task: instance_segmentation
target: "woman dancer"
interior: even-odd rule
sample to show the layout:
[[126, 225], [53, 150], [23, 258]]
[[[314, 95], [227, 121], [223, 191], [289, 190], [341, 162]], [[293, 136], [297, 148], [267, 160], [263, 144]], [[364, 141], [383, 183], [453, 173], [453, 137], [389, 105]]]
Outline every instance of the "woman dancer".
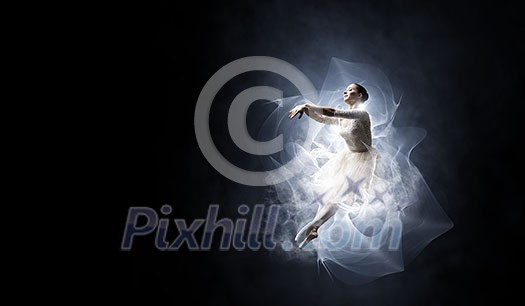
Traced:
[[317, 199], [324, 205], [318, 211], [313, 220], [301, 229], [295, 238], [296, 241], [301, 241], [299, 248], [303, 248], [310, 241], [318, 237], [318, 229], [336, 213], [339, 206], [353, 205], [358, 202], [370, 187], [374, 173], [377, 155], [372, 148], [372, 141], [370, 115], [360, 107], [368, 98], [367, 90], [359, 84], [353, 83], [347, 87], [343, 93], [344, 102], [348, 105], [348, 110], [339, 110], [329, 107], [323, 107], [310, 104], [305, 104], [294, 107], [289, 113], [289, 118], [292, 119], [299, 114], [299, 120], [304, 114], [321, 123], [341, 126], [340, 134], [346, 143], [347, 148], [328, 161], [315, 175], [314, 192], [321, 198]]

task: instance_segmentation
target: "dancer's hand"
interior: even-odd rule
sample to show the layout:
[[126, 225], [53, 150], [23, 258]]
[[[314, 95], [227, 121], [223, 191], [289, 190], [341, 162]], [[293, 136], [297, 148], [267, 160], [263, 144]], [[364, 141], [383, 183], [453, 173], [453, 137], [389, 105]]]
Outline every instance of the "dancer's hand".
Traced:
[[298, 114], [299, 114], [299, 118], [300, 120], [303, 114], [307, 108], [307, 104], [302, 104], [304, 105], [299, 105], [293, 108], [289, 113], [289, 118], [292, 119]]

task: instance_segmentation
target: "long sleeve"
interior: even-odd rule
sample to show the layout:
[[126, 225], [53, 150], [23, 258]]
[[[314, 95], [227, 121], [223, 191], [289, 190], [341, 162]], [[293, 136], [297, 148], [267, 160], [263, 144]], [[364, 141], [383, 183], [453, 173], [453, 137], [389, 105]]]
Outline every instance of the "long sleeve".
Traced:
[[339, 120], [338, 118], [326, 116], [318, 113], [314, 111], [308, 111], [308, 116], [318, 122], [325, 124], [333, 125], [337, 125], [339, 124]]
[[367, 119], [369, 116], [367, 112], [363, 110], [335, 110], [333, 117], [349, 119]]

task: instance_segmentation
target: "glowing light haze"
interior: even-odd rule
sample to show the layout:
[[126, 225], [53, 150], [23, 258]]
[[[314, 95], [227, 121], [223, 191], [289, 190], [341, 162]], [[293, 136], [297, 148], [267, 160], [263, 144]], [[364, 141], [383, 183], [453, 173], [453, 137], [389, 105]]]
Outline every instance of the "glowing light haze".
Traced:
[[[356, 284], [368, 282], [388, 274], [399, 272], [433, 240], [452, 228], [453, 224], [439, 205], [418, 169], [410, 160], [410, 152], [425, 138], [425, 130], [415, 127], [394, 127], [393, 122], [401, 101], [395, 101], [392, 87], [388, 79], [378, 68], [365, 64], [349, 62], [333, 58], [319, 94], [319, 101], [306, 101], [301, 97], [288, 97], [279, 102], [284, 106], [276, 108], [267, 118], [260, 130], [259, 138], [272, 139], [280, 134], [284, 135], [284, 151], [261, 158], [266, 167], [275, 169], [293, 158], [300, 160], [301, 170], [281, 168], [281, 172], [274, 175], [293, 176], [285, 171], [298, 173], [290, 179], [274, 186], [276, 192], [274, 201], [282, 203], [281, 215], [277, 237], [282, 246], [283, 256], [297, 260], [313, 260], [314, 255], [328, 273], [348, 283]], [[289, 120], [286, 113], [295, 105], [308, 102], [346, 110], [342, 97], [343, 90], [351, 83], [359, 83], [367, 89], [370, 98], [363, 106], [371, 115], [373, 146], [381, 158], [378, 167], [382, 169], [383, 191], [373, 190], [361, 200], [341, 204], [338, 213], [319, 229], [319, 238], [311, 242], [305, 250], [299, 250], [292, 246], [291, 242], [300, 228], [312, 219], [320, 205], [319, 196], [310, 189], [312, 177], [326, 161], [342, 150], [347, 150], [344, 140], [337, 132], [338, 126], [326, 126], [309, 119], [306, 115], [300, 120]], [[312, 145], [303, 146], [308, 131], [314, 136]], [[279, 181], [278, 176], [269, 179]]]

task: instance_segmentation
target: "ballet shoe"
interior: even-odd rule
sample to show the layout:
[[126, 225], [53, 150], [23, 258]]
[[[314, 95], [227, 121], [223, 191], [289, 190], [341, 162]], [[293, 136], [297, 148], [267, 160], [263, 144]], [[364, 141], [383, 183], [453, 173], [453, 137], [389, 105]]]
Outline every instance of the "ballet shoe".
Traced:
[[317, 238], [318, 236], [318, 231], [317, 233], [318, 227], [316, 226], [314, 226], [309, 232], [304, 239], [299, 245], [299, 249], [303, 249], [309, 242]]

